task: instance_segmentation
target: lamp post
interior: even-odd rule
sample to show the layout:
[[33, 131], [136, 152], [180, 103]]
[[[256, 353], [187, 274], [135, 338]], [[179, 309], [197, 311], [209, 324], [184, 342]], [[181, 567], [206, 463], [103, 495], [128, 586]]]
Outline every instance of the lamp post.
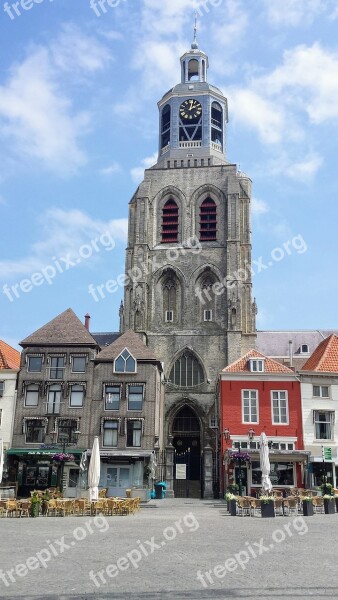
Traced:
[[[68, 433], [62, 432], [58, 434], [58, 432], [55, 428], [50, 434], [53, 441], [53, 445], [59, 446], [63, 454], [65, 454], [66, 448], [76, 446], [78, 442], [81, 433], [78, 429], [75, 431], [70, 433], [70, 436]], [[64, 461], [62, 461], [61, 483], [60, 487], [63, 492], [64, 484]], [[56, 443], [57, 437], [59, 444]]]

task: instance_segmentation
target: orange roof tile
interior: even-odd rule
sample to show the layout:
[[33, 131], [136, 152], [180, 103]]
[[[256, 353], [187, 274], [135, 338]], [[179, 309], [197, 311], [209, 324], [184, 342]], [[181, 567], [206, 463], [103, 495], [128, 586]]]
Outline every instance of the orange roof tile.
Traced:
[[4, 341], [0, 340], [0, 369], [20, 369], [20, 352], [15, 349], [4, 342]]
[[319, 345], [303, 366], [301, 371], [333, 372], [338, 374], [338, 336], [333, 334], [332, 334], [321, 342]]
[[248, 361], [253, 358], [264, 358], [264, 373], [284, 373], [289, 374], [294, 373], [294, 371], [278, 362], [272, 359], [267, 357], [263, 354], [254, 349], [252, 349], [246, 354], [242, 357], [233, 363], [224, 368], [222, 372], [243, 372], [247, 373], [251, 372], [248, 365]]

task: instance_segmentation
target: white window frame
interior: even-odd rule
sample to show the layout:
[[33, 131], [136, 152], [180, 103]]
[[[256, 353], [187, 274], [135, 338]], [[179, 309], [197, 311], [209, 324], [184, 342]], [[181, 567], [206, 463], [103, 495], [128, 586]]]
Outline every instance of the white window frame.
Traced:
[[[326, 441], [333, 441], [334, 439], [335, 431], [334, 433], [335, 421], [335, 411], [331, 410], [319, 410], [317, 409], [313, 411], [314, 434], [314, 440], [317, 441], [323, 440]], [[329, 438], [318, 438], [316, 435], [316, 424], [319, 423], [324, 423], [323, 421], [320, 421], [316, 419], [316, 415], [319, 413], [327, 413], [329, 416], [329, 421], [325, 421], [325, 423], [330, 423], [331, 431], [331, 437]]]
[[[271, 410], [272, 424], [274, 425], [278, 425], [282, 426], [289, 425], [289, 412], [288, 391], [286, 390], [271, 390]], [[275, 422], [274, 411], [274, 405], [273, 407], [274, 400], [278, 400], [280, 402], [281, 400], [285, 400], [286, 402], [286, 422], [276, 421]], [[278, 408], [279, 416], [280, 418], [281, 416], [280, 404], [279, 404]], [[273, 398], [273, 394], [278, 394], [279, 397], [276, 399]], [[281, 393], [285, 394], [285, 398], [280, 398]]]
[[[204, 321], [207, 322], [211, 322], [213, 318], [212, 309], [205, 309], [204, 312]], [[207, 314], [208, 312], [209, 314], [209, 315]], [[206, 317], [210, 316], [209, 317], [209, 318]]]
[[5, 390], [5, 381], [0, 381], [0, 398], [4, 396]]
[[[110, 413], [113, 411], [119, 411], [120, 409], [122, 394], [122, 384], [116, 383], [105, 383], [104, 386], [103, 394], [104, 406], [104, 410]], [[107, 408], [107, 403], [109, 406], [109, 402], [107, 399], [108, 395], [109, 397], [109, 392], [107, 392], [107, 388], [115, 388], [115, 387], [119, 389], [119, 401], [118, 408]]]
[[[114, 362], [114, 373], [121, 374], [127, 374], [136, 373], [137, 371], [137, 362], [135, 358], [129, 350], [129, 349], [125, 347], [115, 359]], [[116, 363], [120, 357], [123, 358], [124, 362], [124, 366], [126, 367], [126, 363], [130, 356], [134, 361], [135, 365], [135, 370], [133, 371], [126, 370], [126, 368], [122, 371], [120, 371], [116, 370]], [[129, 355], [127, 359], [121, 356], [127, 351]]]
[[[39, 384], [32, 382], [26, 386], [25, 387], [25, 399], [24, 406], [29, 408], [32, 407], [37, 407], [39, 403], [39, 397], [40, 393]], [[37, 400], [36, 404], [27, 404], [27, 392], [31, 390], [27, 389], [32, 386], [36, 386], [37, 388], [38, 389], [34, 391], [37, 391]]]
[[[314, 383], [312, 391], [314, 399], [315, 398], [320, 398], [329, 399], [330, 397], [330, 386], [328, 385], [315, 385]], [[322, 388], [327, 388], [328, 392], [328, 395], [323, 395], [322, 390], [324, 389]], [[319, 388], [319, 394], [315, 394], [314, 392], [315, 388]]]
[[[127, 384], [126, 388], [127, 396], [127, 410], [131, 412], [136, 412], [134, 411], [142, 412], [144, 404], [145, 394], [145, 387], [144, 383], [139, 383], [141, 384], [134, 383], [136, 384]], [[136, 387], [141, 387], [142, 389], [142, 395], [141, 408], [130, 408], [129, 404], [130, 400], [130, 390]], [[133, 395], [132, 393], [131, 396]]]
[[[259, 395], [258, 390], [254, 389], [242, 389], [241, 391], [242, 405], [242, 423], [245, 424], [258, 424], [259, 422]], [[249, 401], [249, 421], [245, 420], [244, 415], [244, 403], [245, 399]], [[257, 420], [252, 420], [252, 404], [251, 404], [254, 399], [256, 403], [256, 406]], [[244, 393], [248, 393], [249, 397], [248, 398], [244, 398]], [[255, 398], [251, 397], [252, 394], [255, 394]]]
[[[47, 394], [46, 410], [46, 414], [50, 415], [54, 414], [59, 415], [61, 410], [62, 396], [62, 388], [61, 384], [57, 383], [53, 383], [48, 387]], [[61, 388], [57, 390], [51, 388], [57, 388], [55, 387]]]
[[[119, 437], [119, 422], [117, 418], [116, 420], [110, 419], [106, 419], [108, 420], [104, 420], [102, 430], [102, 443], [103, 447], [109, 447], [114, 448], [118, 447]], [[116, 444], [113, 445], [109, 444], [105, 444], [105, 429], [109, 430], [116, 431]], [[114, 427], [106, 427], [107, 424], [114, 424]]]
[[262, 358], [257, 358], [259, 357], [255, 358], [251, 358], [249, 361], [249, 363], [250, 371], [254, 373], [261, 373], [265, 371], [264, 359]]
[[174, 311], [172, 310], [168, 310], [166, 311], [165, 312], [165, 322], [173, 322], [174, 320]]
[[[69, 406], [70, 408], [79, 409], [83, 408], [84, 404], [85, 394], [85, 389], [84, 385], [80, 384], [73, 384], [70, 386], [69, 395]], [[82, 403], [80, 404], [72, 404], [72, 395], [75, 387], [81, 387], [82, 389]], [[75, 390], [75, 392], [79, 394], [79, 390]]]
[[[71, 355], [71, 372], [74, 373], [85, 373], [86, 371], [87, 357], [82, 355], [78, 355], [74, 354], [75, 355]], [[75, 372], [74, 367], [74, 359], [83, 359], [84, 361], [84, 370], [82, 371], [76, 370]]]

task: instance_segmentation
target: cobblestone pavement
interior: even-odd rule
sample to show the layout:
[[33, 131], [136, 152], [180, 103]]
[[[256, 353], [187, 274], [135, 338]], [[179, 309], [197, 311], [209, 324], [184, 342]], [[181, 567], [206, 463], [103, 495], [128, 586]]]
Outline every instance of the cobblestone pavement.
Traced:
[[223, 502], [183, 499], [152, 501], [134, 516], [112, 517], [53, 517], [33, 519], [1, 518], [0, 523], [1, 557], [0, 568], [0, 599], [51, 600], [93, 600], [120, 599], [169, 600], [240, 599], [253, 600], [264, 599], [293, 600], [313, 598], [317, 600], [338, 599], [338, 515], [317, 515], [307, 518], [293, 516], [268, 519], [229, 516]]

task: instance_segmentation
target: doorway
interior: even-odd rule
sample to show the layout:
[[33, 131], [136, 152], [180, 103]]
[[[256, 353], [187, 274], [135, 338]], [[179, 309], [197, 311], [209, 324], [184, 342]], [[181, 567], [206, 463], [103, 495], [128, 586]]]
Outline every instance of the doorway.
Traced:
[[175, 497], [186, 497], [201, 498], [201, 456], [200, 425], [199, 420], [194, 410], [190, 407], [186, 405], [177, 413], [173, 423], [173, 445], [175, 449], [174, 460], [174, 489]]

